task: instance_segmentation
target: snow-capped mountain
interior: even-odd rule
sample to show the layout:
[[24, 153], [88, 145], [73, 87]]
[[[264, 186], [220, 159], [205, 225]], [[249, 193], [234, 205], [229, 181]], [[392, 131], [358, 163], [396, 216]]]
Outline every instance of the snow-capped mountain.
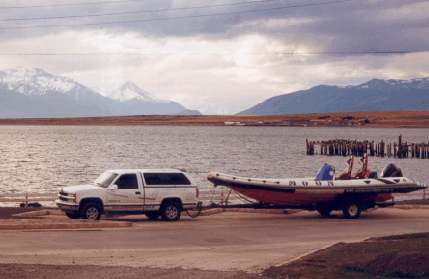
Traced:
[[417, 78], [419, 79], [402, 80], [388, 79], [390, 80], [374, 79], [367, 82], [354, 86], [335, 86], [321, 85], [305, 90], [290, 93], [273, 97], [242, 112], [239, 114], [281, 114], [304, 113], [341, 112], [366, 111], [402, 111], [407, 110], [411, 111], [424, 110], [429, 110], [429, 78]]
[[121, 86], [115, 90], [108, 96], [112, 98], [112, 99], [121, 101], [122, 102], [133, 100], [155, 103], [164, 103], [169, 101], [162, 100], [157, 98], [148, 92], [144, 90], [139, 87], [134, 83], [130, 81], [128, 81]]
[[141, 88], [134, 83], [130, 81], [128, 81], [118, 88], [109, 94], [105, 95], [113, 100], [120, 102], [124, 110], [129, 114], [140, 114], [143, 110], [145, 114], [180, 114], [187, 109], [180, 104], [176, 102], [165, 100], [160, 99], [154, 96]]
[[41, 69], [32, 69], [20, 68], [0, 71], [0, 117], [5, 118], [36, 117], [57, 117], [90, 116], [129, 115], [158, 114], [178, 114], [186, 109], [181, 105], [174, 102], [158, 100], [135, 85], [130, 82], [123, 85], [113, 98], [108, 98], [93, 90], [69, 78], [51, 74]]
[[21, 68], [19, 69], [13, 69], [2, 71], [0, 73], [0, 83], [7, 85], [7, 89], [11, 91], [15, 91], [24, 95], [37, 95], [41, 96], [53, 91], [63, 94], [69, 92], [74, 88], [79, 85], [70, 79], [64, 77], [54, 76], [38, 68], [32, 69]]

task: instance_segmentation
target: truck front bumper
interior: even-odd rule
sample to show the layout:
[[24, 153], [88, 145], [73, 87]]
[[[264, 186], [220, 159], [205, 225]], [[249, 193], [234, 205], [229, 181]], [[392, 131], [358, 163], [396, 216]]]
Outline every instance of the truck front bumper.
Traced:
[[65, 202], [61, 200], [56, 200], [55, 202], [58, 208], [59, 208], [64, 211], [70, 212], [74, 212], [78, 211], [79, 207], [79, 205], [74, 203], [66, 202]]

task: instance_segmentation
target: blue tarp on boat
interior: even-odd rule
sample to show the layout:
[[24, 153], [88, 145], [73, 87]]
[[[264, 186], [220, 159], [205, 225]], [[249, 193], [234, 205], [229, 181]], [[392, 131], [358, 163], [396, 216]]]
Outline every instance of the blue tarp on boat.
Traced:
[[333, 180], [334, 171], [334, 167], [333, 166], [326, 163], [324, 163], [324, 164], [319, 170], [317, 174], [315, 179], [323, 181], [324, 180]]

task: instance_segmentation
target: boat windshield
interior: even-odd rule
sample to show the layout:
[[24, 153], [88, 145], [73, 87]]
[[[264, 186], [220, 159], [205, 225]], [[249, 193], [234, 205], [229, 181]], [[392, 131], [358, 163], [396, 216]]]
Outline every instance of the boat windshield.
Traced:
[[315, 179], [318, 180], [333, 180], [334, 175], [335, 171], [334, 167], [326, 163], [319, 169]]
[[107, 188], [118, 175], [118, 174], [111, 172], [105, 172], [99, 176], [95, 181], [94, 183], [98, 186], [105, 188]]

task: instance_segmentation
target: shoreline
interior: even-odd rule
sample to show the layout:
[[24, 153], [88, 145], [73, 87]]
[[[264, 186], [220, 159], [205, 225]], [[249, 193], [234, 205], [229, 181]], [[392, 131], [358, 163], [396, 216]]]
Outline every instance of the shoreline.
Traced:
[[137, 126], [143, 125], [152, 126], [212, 126], [255, 127], [329, 127], [372, 128], [429, 128], [429, 111], [400, 111], [398, 112], [349, 112], [321, 113], [259, 116], [255, 115], [213, 115], [193, 116], [159, 115], [114, 116], [92, 117], [47, 118], [20, 118], [0, 119], [0, 125], [14, 125], [55, 126], [59, 125], [64, 126]]

